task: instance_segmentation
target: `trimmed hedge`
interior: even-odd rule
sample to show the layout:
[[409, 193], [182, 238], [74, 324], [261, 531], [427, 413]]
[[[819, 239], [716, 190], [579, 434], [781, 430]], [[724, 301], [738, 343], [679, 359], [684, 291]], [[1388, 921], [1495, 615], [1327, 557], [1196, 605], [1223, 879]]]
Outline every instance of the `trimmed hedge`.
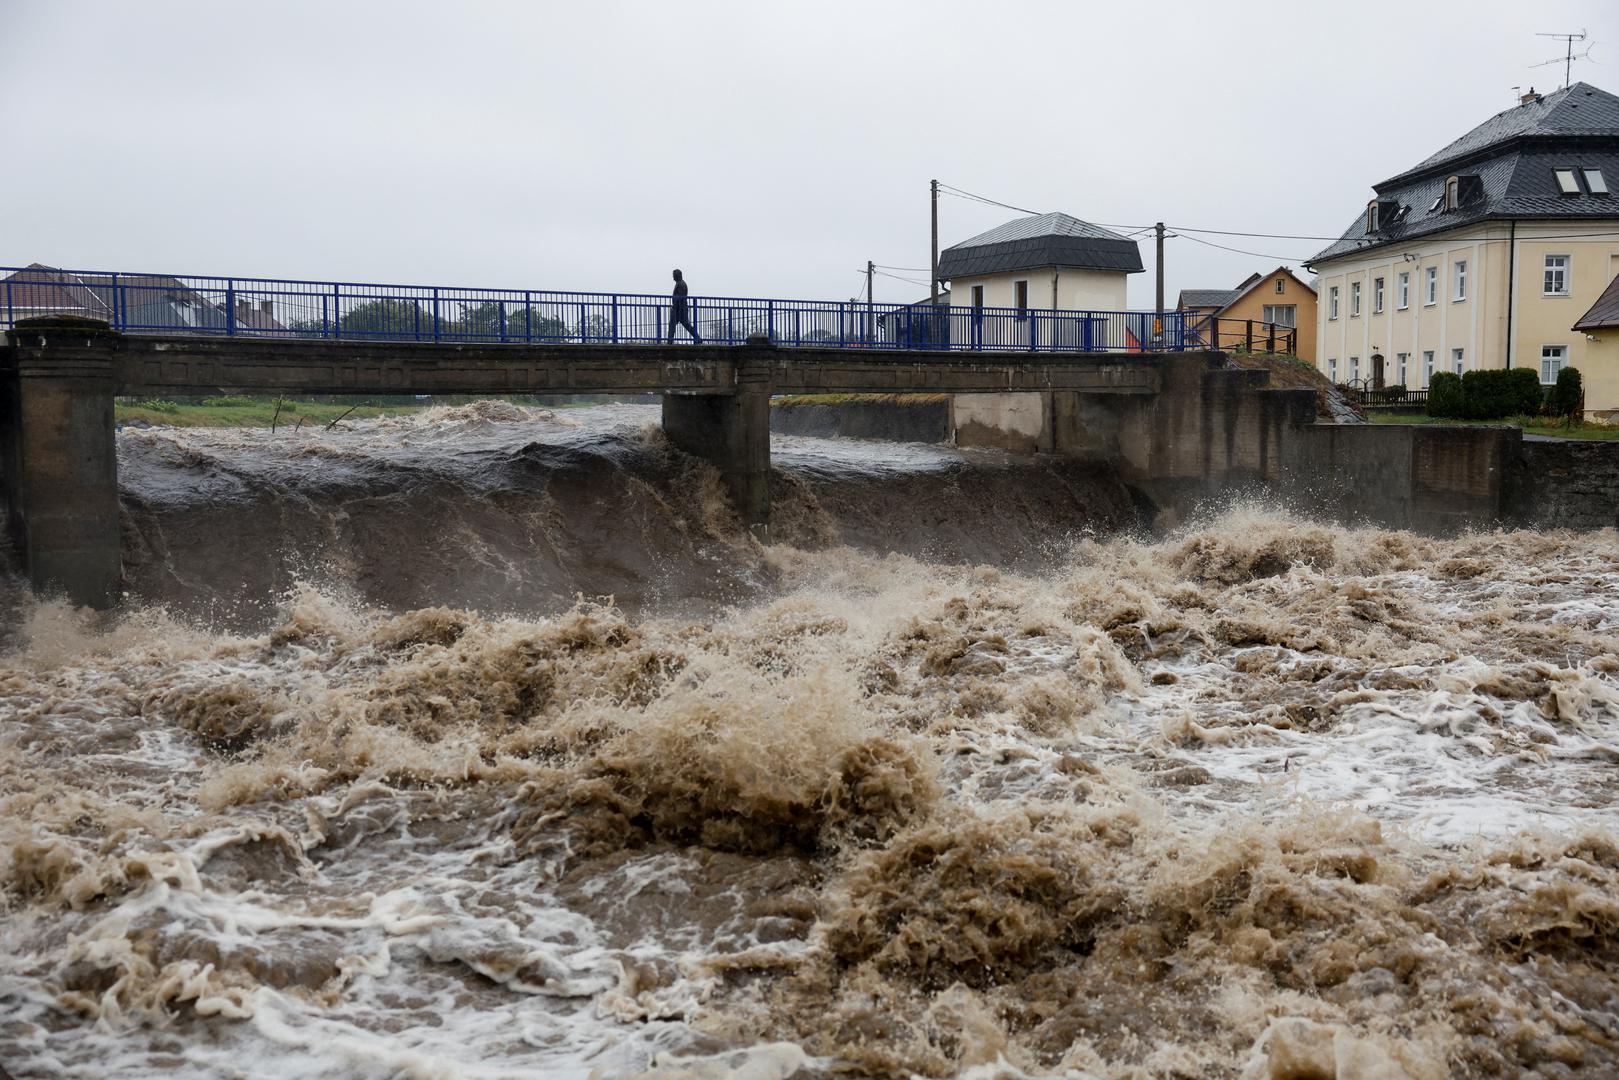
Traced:
[[1463, 384], [1459, 375], [1449, 372], [1440, 371], [1433, 374], [1430, 380], [1427, 407], [1428, 415], [1441, 418], [1462, 418], [1464, 411]]
[[1463, 418], [1485, 420], [1524, 415], [1536, 415], [1540, 410], [1544, 397], [1537, 371], [1527, 368], [1471, 370], [1462, 376], [1463, 404]]
[[1582, 376], [1578, 369], [1566, 366], [1558, 372], [1558, 377], [1550, 395], [1550, 404], [1553, 412], [1560, 416], [1569, 416], [1580, 409], [1583, 396]]
[[1429, 382], [1428, 415], [1442, 418], [1484, 420], [1539, 414], [1544, 396], [1536, 371], [1527, 368], [1472, 370], [1460, 376], [1449, 372], [1436, 372]]

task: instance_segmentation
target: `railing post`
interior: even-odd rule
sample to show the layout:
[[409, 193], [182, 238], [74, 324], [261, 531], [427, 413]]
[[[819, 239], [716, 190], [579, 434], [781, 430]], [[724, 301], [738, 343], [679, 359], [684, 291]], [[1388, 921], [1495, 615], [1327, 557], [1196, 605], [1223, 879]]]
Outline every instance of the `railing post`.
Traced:
[[1245, 348], [1248, 352], [1252, 352], [1253, 348], [1253, 319], [1246, 320], [1245, 337]]
[[617, 294], [613, 294], [611, 301], [611, 322], [612, 342], [616, 344], [619, 343], [619, 302]]
[[432, 292], [433, 330], [433, 340], [436, 342], [440, 340], [441, 327], [440, 300], [440, 287], [433, 287]]
[[1267, 324], [1268, 328], [1267, 341], [1267, 353], [1275, 354], [1275, 322]]
[[767, 315], [766, 334], [769, 339], [775, 341], [774, 315], [774, 305], [772, 300], [767, 300]]
[[233, 279], [227, 279], [226, 294], [226, 331], [228, 336], [235, 334], [235, 293]]
[[498, 319], [500, 339], [501, 343], [505, 343], [507, 336], [507, 323], [505, 305], [505, 300], [497, 301], [499, 319]]
[[525, 342], [532, 342], [533, 330], [532, 292], [526, 289], [524, 293], [525, 315]]
[[340, 338], [341, 332], [340, 289], [339, 285], [333, 284], [332, 334], [333, 338]]
[[125, 321], [124, 317], [123, 289], [119, 282], [117, 273], [111, 273], [113, 317], [112, 329], [123, 331]]
[[413, 329], [412, 336], [414, 341], [420, 341], [421, 337], [421, 310], [419, 302], [413, 300], [412, 304], [413, 316]]
[[1026, 312], [1028, 317], [1029, 327], [1029, 350], [1034, 352], [1037, 348], [1037, 323], [1038, 317], [1034, 310], [1030, 309]]

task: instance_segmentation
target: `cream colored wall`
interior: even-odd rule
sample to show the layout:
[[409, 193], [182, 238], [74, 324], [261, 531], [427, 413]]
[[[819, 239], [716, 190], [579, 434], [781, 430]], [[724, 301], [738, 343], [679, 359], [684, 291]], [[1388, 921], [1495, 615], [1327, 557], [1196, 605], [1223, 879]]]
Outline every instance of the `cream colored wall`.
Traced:
[[[1588, 412], [1605, 412], [1619, 407], [1619, 331], [1597, 331], [1595, 343], [1588, 334], [1570, 328], [1589, 309], [1619, 271], [1619, 236], [1613, 235], [1619, 222], [1611, 219], [1602, 223], [1537, 222], [1519, 224], [1517, 242], [1518, 267], [1515, 288], [1513, 365], [1539, 369], [1542, 345], [1567, 345], [1567, 363], [1581, 370]], [[1549, 254], [1569, 255], [1570, 295], [1563, 297], [1543, 295], [1544, 257]]]
[[[1013, 283], [1018, 280], [1028, 280], [1028, 303], [1031, 308], [1042, 309], [1118, 311], [1125, 310], [1127, 275], [1121, 272], [1112, 272], [1046, 268], [1042, 269], [955, 279], [950, 283], [953, 306], [972, 306], [972, 286], [984, 286], [984, 307], [1015, 307]], [[1055, 282], [1057, 303], [1053, 304], [1053, 286]]]
[[[1337, 360], [1337, 380], [1344, 383], [1352, 379], [1351, 359], [1360, 358], [1359, 378], [1372, 378], [1371, 355], [1381, 353], [1385, 358], [1385, 385], [1400, 383], [1398, 357], [1403, 352], [1409, 355], [1405, 385], [1416, 389], [1426, 385], [1423, 352], [1435, 352], [1435, 370], [1454, 370], [1452, 349], [1463, 348], [1464, 370], [1504, 366], [1507, 226], [1492, 224], [1378, 249], [1361, 257], [1352, 256], [1318, 264], [1317, 368], [1330, 375], [1333, 360]], [[1424, 302], [1424, 278], [1427, 267], [1438, 269], [1437, 301], [1431, 306]], [[1467, 262], [1466, 299], [1454, 300], [1455, 264], [1461, 259]], [[1361, 282], [1363, 302], [1360, 316], [1351, 315], [1351, 285]], [[1399, 307], [1399, 274], [1410, 274], [1409, 305]], [[1375, 279], [1385, 279], [1383, 311], [1375, 310]], [[1340, 310], [1337, 320], [1331, 318], [1331, 288], [1340, 289]]]

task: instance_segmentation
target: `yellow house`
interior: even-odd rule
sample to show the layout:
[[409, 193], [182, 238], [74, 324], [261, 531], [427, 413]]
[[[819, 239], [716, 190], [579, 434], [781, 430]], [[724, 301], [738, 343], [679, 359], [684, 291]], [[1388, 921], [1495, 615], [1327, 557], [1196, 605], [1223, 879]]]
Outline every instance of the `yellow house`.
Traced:
[[[1212, 328], [1217, 330], [1217, 338], [1211, 339], [1218, 347], [1229, 349], [1247, 344], [1250, 322], [1256, 349], [1269, 339], [1269, 327], [1275, 325], [1278, 337], [1287, 330], [1296, 330], [1296, 356], [1312, 362], [1316, 358], [1317, 295], [1315, 289], [1284, 265], [1267, 274], [1252, 274], [1233, 290], [1188, 289], [1180, 292], [1178, 309], [1200, 312], [1215, 320]], [[1206, 336], [1211, 324], [1204, 322], [1193, 328]]]
[[1529, 366], [1549, 384], [1563, 365], [1577, 366], [1586, 379], [1588, 410], [1619, 409], [1619, 359], [1571, 328], [1619, 271], [1619, 208], [1609, 186], [1619, 180], [1619, 97], [1581, 82], [1553, 93], [1524, 95], [1519, 105], [1488, 120], [1407, 171], [1373, 186], [1374, 197], [1338, 240], [1312, 259], [1322, 309], [1317, 331], [1316, 365], [1337, 382], [1372, 378], [1374, 358], [1382, 357], [1385, 384], [1424, 388], [1434, 372]]
[[[1619, 267], [1615, 267], [1615, 276], [1590, 310], [1586, 311], [1572, 327], [1573, 334], [1584, 338], [1588, 367], [1582, 371], [1588, 413], [1597, 412], [1612, 420], [1619, 411], [1609, 407], [1598, 407], [1592, 403], [1619, 400], [1619, 385], [1614, 385], [1619, 376]], [[1542, 382], [1555, 377], [1555, 373], [1542, 372]]]

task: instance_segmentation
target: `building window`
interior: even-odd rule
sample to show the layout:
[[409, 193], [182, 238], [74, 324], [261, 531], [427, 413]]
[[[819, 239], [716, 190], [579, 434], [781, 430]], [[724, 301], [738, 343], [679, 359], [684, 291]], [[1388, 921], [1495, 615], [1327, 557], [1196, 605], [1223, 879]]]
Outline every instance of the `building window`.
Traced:
[[1459, 176], [1453, 176], [1447, 179], [1445, 187], [1444, 200], [1446, 210], [1453, 210], [1459, 208]]
[[1554, 170], [1556, 180], [1560, 193], [1565, 196], [1580, 194], [1580, 189], [1573, 168], [1559, 168]]
[[1329, 320], [1335, 320], [1339, 318], [1340, 306], [1340, 300], [1339, 287], [1333, 286], [1329, 288]]
[[1337, 361], [1335, 357], [1328, 360], [1328, 370], [1329, 380], [1335, 383], [1337, 382]]
[[1407, 381], [1408, 365], [1408, 353], [1401, 352], [1397, 354], [1397, 380], [1400, 385], [1406, 385]]
[[1610, 193], [1604, 177], [1600, 169], [1584, 169], [1583, 173], [1589, 193], [1594, 196], [1605, 196]]
[[1385, 279], [1381, 277], [1374, 278], [1373, 289], [1373, 299], [1374, 313], [1382, 313], [1384, 309], [1384, 283]]
[[981, 309], [984, 305], [984, 286], [980, 285], [975, 285], [971, 287], [971, 304], [974, 309]]
[[1360, 359], [1357, 355], [1349, 358], [1349, 370], [1351, 385], [1359, 381], [1360, 373]]
[[1379, 227], [1379, 203], [1375, 200], [1368, 203], [1366, 217], [1366, 233], [1369, 234], [1375, 233]]
[[1454, 372], [1459, 375], [1464, 372], [1464, 350], [1461, 348], [1452, 349], [1453, 367]]
[[1552, 385], [1556, 383], [1559, 371], [1563, 368], [1566, 361], [1567, 347], [1559, 345], [1555, 346], [1548, 345], [1542, 347], [1540, 380], [1543, 385]]
[[1014, 290], [1014, 304], [1019, 318], [1023, 318], [1028, 309], [1028, 280], [1018, 280], [1013, 282]]
[[1279, 278], [1275, 281], [1275, 292], [1278, 294], [1285, 294], [1285, 278]]
[[1263, 310], [1263, 321], [1268, 324], [1273, 324], [1291, 328], [1296, 326], [1296, 305], [1264, 305]]
[[1464, 301], [1467, 295], [1466, 291], [1467, 283], [1467, 263], [1464, 259], [1454, 262], [1453, 289], [1453, 301]]
[[1409, 272], [1401, 272], [1397, 279], [1397, 305], [1400, 310], [1406, 310], [1409, 306], [1409, 293], [1410, 289]]
[[1429, 386], [1433, 375], [1435, 371], [1435, 352], [1431, 350], [1426, 350], [1423, 352], [1424, 364], [1422, 376], [1422, 387], [1425, 388]]
[[1358, 317], [1361, 313], [1361, 292], [1362, 290], [1360, 282], [1353, 282], [1350, 286], [1351, 291], [1350, 296], [1350, 317]]
[[1437, 267], [1431, 266], [1425, 268], [1424, 283], [1424, 306], [1433, 306], [1437, 300]]
[[1569, 296], [1568, 281], [1569, 255], [1546, 255], [1544, 261], [1544, 276], [1543, 295], [1552, 296]]

